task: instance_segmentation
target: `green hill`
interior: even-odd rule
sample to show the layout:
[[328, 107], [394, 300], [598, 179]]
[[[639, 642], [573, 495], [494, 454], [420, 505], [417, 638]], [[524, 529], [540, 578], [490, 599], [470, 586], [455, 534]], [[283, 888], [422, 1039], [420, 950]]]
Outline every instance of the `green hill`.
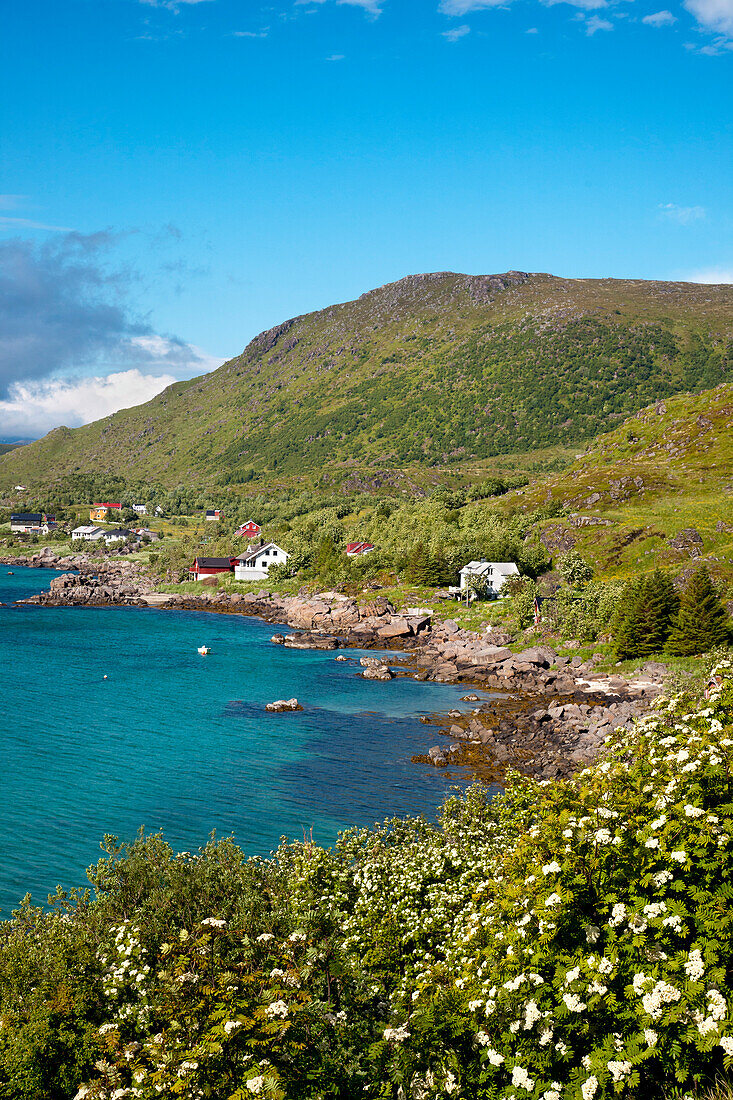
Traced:
[[618, 280], [569, 280], [546, 275], [512, 272], [497, 276], [470, 276], [447, 273], [415, 275], [369, 292], [354, 301], [295, 318], [260, 335], [237, 357], [209, 375], [174, 385], [149, 402], [78, 429], [58, 428], [43, 439], [0, 457], [0, 491], [17, 481], [34, 486], [88, 472], [154, 479], [166, 485], [236, 483], [266, 474], [286, 477], [331, 467], [337, 470], [442, 466], [585, 441], [651, 402], [681, 392], [705, 389], [729, 378], [733, 361], [733, 287]]
[[569, 514], [542, 524], [542, 540], [552, 552], [575, 548], [599, 566], [602, 572], [623, 575], [658, 566], [679, 566], [704, 559], [715, 573], [733, 580], [733, 383], [726, 383], [699, 394], [685, 394], [661, 401], [636, 413], [615, 430], [596, 439], [590, 448], [560, 474], [536, 483], [519, 494], [510, 493], [500, 506], [508, 509], [520, 504], [528, 510], [557, 503]]

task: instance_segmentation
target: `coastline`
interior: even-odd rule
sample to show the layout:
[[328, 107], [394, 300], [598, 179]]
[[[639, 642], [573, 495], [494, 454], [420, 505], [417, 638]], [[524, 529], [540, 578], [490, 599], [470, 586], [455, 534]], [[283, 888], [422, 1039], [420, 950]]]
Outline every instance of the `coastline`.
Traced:
[[[663, 666], [650, 662], [643, 668], [644, 679], [594, 675], [594, 662], [560, 656], [553, 648], [541, 644], [515, 654], [505, 643], [506, 637], [463, 630], [451, 619], [440, 619], [417, 608], [399, 613], [387, 599], [378, 596], [362, 604], [336, 592], [281, 597], [264, 589], [254, 594], [227, 593], [217, 589], [195, 595], [159, 593], [140, 563], [81, 554], [58, 557], [49, 548], [28, 558], [0, 559], [0, 564], [71, 570], [51, 580], [48, 590], [18, 602], [45, 607], [79, 606], [96, 607], [125, 606], [247, 615], [290, 627], [291, 635], [276, 634], [272, 640], [289, 648], [344, 650], [351, 648], [399, 651], [398, 659], [372, 658], [362, 674], [370, 679], [391, 680], [390, 665], [402, 675], [467, 687], [467, 700], [477, 704], [470, 712], [454, 711], [424, 720], [442, 739], [412, 759], [415, 763], [442, 768], [468, 767], [485, 780], [499, 783], [509, 767], [538, 778], [563, 778], [593, 762], [615, 727], [629, 728], [634, 718], [646, 712], [653, 698], [662, 690]], [[481, 699], [475, 691], [492, 692], [493, 698]]]

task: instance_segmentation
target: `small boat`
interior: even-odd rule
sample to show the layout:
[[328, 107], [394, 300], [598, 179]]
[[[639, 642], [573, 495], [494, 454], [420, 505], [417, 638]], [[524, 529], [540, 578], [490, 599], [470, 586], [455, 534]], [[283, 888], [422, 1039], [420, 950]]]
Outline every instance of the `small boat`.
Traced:
[[201, 655], [206, 655], [210, 653], [210, 648], [205, 645], [198, 647], [198, 653]]
[[11, 575], [10, 576], [14, 575], [14, 572], [12, 571], [8, 571], [7, 575]]

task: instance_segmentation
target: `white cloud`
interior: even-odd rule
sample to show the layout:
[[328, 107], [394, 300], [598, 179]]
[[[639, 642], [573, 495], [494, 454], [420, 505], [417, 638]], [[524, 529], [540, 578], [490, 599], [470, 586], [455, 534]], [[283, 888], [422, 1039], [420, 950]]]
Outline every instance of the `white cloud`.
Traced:
[[643, 24], [657, 28], [672, 25], [677, 21], [676, 17], [668, 10], [662, 10], [658, 12], [644, 16], [641, 21]]
[[252, 31], [233, 31], [231, 36], [235, 37], [253, 39], [258, 39], [267, 38], [269, 31], [269, 26], [268, 28], [264, 28], [260, 31], [256, 32]]
[[151, 375], [132, 369], [98, 377], [91, 377], [73, 380], [49, 380], [11, 384], [6, 400], [0, 401], [0, 438], [32, 438], [37, 437], [62, 424], [73, 427], [99, 419], [119, 410], [146, 402], [176, 380], [172, 374]]
[[[439, 11], [447, 16], [461, 17], [473, 12], [500, 7], [508, 7], [512, 0], [440, 0]], [[608, 0], [541, 0], [544, 6], [551, 7], [561, 3], [567, 3], [574, 7], [583, 11], [594, 10], [608, 7]], [[591, 28], [586, 32], [592, 34], [599, 30], [612, 30], [612, 25], [604, 20], [597, 23], [589, 21]], [[531, 28], [527, 33], [537, 33], [537, 28]]]
[[[336, 0], [336, 3], [341, 6], [346, 5], [360, 8], [370, 15], [376, 17], [381, 14], [383, 0]], [[326, 0], [295, 0], [296, 6], [309, 5], [315, 4], [320, 5], [328, 1]]]
[[670, 202], [661, 204], [660, 203], [658, 208], [661, 212], [662, 216], [681, 225], [688, 225], [696, 221], [703, 220], [706, 216], [705, 208], [701, 206], [682, 206]]
[[452, 28], [442, 34], [449, 42], [455, 42], [469, 34], [471, 30], [470, 26], [465, 24]]
[[124, 347], [117, 352], [117, 361], [109, 364], [113, 368], [119, 367], [119, 357], [126, 358], [129, 363], [138, 363], [146, 372], [166, 374], [171, 371], [175, 372], [175, 377], [179, 379], [210, 372], [220, 366], [225, 359], [209, 354], [197, 346], [157, 334], [153, 333], [135, 336], [129, 339]]
[[337, 62], [341, 61], [345, 59], [345, 55], [341, 54], [333, 54], [328, 56], [325, 60], [329, 62]]
[[72, 227], [53, 225], [21, 217], [13, 217], [0, 215], [0, 230], [6, 229], [11, 230], [26, 229], [65, 232], [73, 232]]
[[471, 12], [488, 9], [500, 6], [507, 6], [511, 0], [441, 0], [439, 7], [439, 11], [444, 14], [451, 16], [463, 16]]
[[528, 28], [525, 32], [526, 34], [535, 35], [539, 33], [538, 28], [534, 27], [530, 27], [532, 28]]
[[[71, 232], [71, 228], [47, 224], [36, 220], [21, 216], [0, 214], [0, 232], [4, 229], [12, 230], [23, 229], [33, 229], [66, 232]], [[28, 207], [30, 200], [26, 195], [5, 193], [0, 195], [0, 210], [15, 211]]]
[[609, 31], [613, 30], [613, 24], [608, 20], [595, 15], [591, 15], [585, 23], [586, 33], [589, 37], [600, 31]]
[[[729, 38], [733, 38], [733, 0], [684, 0], [684, 7], [692, 14], [703, 29], [715, 32]], [[726, 46], [724, 42], [718, 45]]]
[[163, 7], [176, 13], [181, 6], [193, 5], [206, 1], [204, 0], [141, 0], [141, 2], [153, 7]]
[[694, 283], [715, 285], [728, 284], [733, 284], [733, 266], [729, 267], [716, 267], [700, 270], [692, 273], [687, 276], [685, 280]]

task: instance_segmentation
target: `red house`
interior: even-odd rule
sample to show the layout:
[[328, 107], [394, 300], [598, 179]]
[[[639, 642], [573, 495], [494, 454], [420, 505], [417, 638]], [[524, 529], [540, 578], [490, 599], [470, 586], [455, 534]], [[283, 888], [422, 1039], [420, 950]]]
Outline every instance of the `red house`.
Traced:
[[375, 549], [374, 545], [367, 542], [352, 542], [347, 544], [346, 551], [347, 556], [359, 556], [370, 552]]
[[212, 576], [223, 573], [233, 572], [234, 566], [237, 562], [237, 558], [211, 557], [197, 557], [189, 569], [189, 573], [192, 579], [198, 580], [204, 577]]
[[237, 536], [241, 536], [245, 538], [253, 538], [259, 536], [261, 532], [261, 526], [251, 520], [239, 526], [234, 533]]

